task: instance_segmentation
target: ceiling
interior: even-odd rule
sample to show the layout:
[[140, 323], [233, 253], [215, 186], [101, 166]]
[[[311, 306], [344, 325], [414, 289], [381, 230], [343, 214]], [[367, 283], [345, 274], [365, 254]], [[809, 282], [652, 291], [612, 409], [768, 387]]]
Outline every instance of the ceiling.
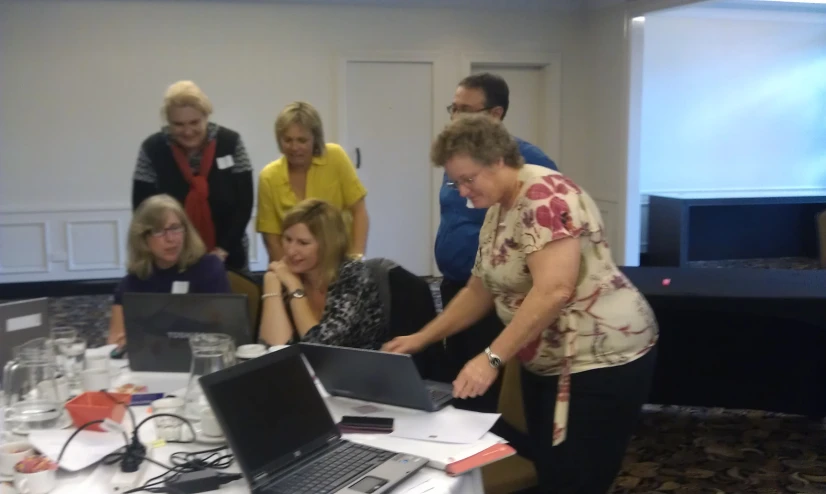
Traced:
[[266, 0], [274, 3], [295, 4], [342, 5], [382, 6], [391, 7], [430, 7], [453, 8], [467, 8], [500, 10], [571, 11], [592, 8], [598, 8], [609, 5], [621, 3], [627, 0]]

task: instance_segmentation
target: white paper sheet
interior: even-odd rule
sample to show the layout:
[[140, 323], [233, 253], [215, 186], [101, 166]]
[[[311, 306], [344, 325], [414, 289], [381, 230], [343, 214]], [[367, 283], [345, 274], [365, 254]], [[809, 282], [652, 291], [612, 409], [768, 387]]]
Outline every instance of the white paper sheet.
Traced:
[[[125, 446], [123, 434], [83, 430], [77, 434], [67, 448], [59, 466], [67, 471], [76, 471], [98, 462], [107, 455]], [[68, 438], [75, 430], [45, 430], [30, 433], [28, 438], [30, 443], [43, 454], [53, 461], [57, 461], [60, 451]]]
[[449, 464], [469, 457], [497, 444], [506, 441], [488, 432], [479, 440], [471, 444], [457, 444], [439, 443], [394, 437], [389, 435], [371, 434], [345, 434], [344, 438], [350, 441], [382, 449], [404, 453], [427, 458], [429, 461], [428, 466], [442, 471]]
[[456, 409], [452, 407], [447, 407], [439, 411], [421, 415], [410, 415], [396, 418], [394, 422], [394, 431], [391, 435], [397, 437], [437, 442], [467, 444], [476, 442], [484, 436], [498, 419], [501, 414], [475, 412]]

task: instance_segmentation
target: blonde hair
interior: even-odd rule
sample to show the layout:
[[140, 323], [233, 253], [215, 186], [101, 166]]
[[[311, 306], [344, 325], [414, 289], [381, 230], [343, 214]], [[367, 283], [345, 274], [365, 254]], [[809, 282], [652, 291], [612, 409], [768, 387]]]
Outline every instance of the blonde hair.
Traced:
[[182, 272], [193, 265], [205, 255], [206, 251], [205, 245], [189, 220], [185, 212], [177, 200], [166, 194], [151, 196], [143, 201], [134, 213], [130, 224], [127, 243], [128, 257], [127, 271], [141, 279], [146, 279], [151, 275], [154, 268], [154, 257], [147, 243], [147, 236], [154, 231], [159, 231], [165, 229], [166, 215], [170, 212], [176, 215], [184, 228], [184, 244], [177, 263], [178, 270]]
[[319, 113], [310, 103], [299, 101], [287, 105], [279, 114], [276, 119], [274, 127], [276, 139], [278, 145], [281, 152], [281, 139], [291, 125], [296, 124], [303, 126], [312, 133], [313, 141], [313, 156], [320, 156], [324, 153], [325, 145], [322, 121]]
[[213, 113], [213, 105], [203, 91], [192, 81], [185, 80], [179, 81], [169, 86], [165, 93], [163, 105], [161, 109], [161, 115], [164, 120], [168, 122], [170, 110], [179, 107], [192, 107], [199, 111], [208, 117]]
[[318, 244], [318, 256], [323, 278], [328, 284], [336, 280], [341, 264], [347, 260], [350, 243], [349, 236], [341, 212], [328, 202], [318, 199], [307, 199], [294, 206], [286, 215], [283, 222], [282, 234], [289, 228], [297, 224], [305, 224]]
[[516, 142], [504, 126], [502, 122], [487, 115], [473, 114], [468, 114], [460, 116], [448, 124], [437, 137], [431, 146], [430, 159], [437, 167], [442, 167], [452, 158], [459, 155], [464, 155], [485, 166], [490, 166], [502, 159], [505, 165], [519, 169], [524, 163]]

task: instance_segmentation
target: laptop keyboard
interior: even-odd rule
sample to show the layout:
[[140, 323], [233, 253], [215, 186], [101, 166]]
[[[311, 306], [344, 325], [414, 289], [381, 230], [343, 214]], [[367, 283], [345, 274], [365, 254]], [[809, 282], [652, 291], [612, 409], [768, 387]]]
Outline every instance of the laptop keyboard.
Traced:
[[356, 479], [359, 475], [393, 457], [396, 453], [351, 443], [345, 443], [342, 447], [337, 448], [306, 467], [268, 487], [265, 492], [276, 494], [318, 494], [333, 493], [344, 487], [346, 483]]
[[446, 397], [452, 394], [452, 393], [445, 391], [437, 389], [430, 388], [428, 389], [430, 398], [432, 402], [436, 403], [440, 401]]

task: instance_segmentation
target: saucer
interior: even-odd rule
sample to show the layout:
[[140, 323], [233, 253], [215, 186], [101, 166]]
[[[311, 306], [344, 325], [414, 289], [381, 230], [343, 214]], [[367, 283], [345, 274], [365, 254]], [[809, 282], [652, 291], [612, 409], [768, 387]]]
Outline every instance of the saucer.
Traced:
[[[37, 429], [40, 430], [59, 430], [66, 429], [72, 426], [73, 422], [71, 417], [68, 412], [64, 410], [57, 424], [53, 428], [47, 429]], [[23, 430], [18, 426], [9, 430], [9, 432], [19, 436], [26, 436], [33, 432], [32, 430]]]
[[[13, 476], [11, 475], [6, 475], [0, 474], [0, 482], [12, 482], [13, 480]], [[1, 489], [0, 490], [0, 494], [6, 494], [4, 493], [6, 492]]]

